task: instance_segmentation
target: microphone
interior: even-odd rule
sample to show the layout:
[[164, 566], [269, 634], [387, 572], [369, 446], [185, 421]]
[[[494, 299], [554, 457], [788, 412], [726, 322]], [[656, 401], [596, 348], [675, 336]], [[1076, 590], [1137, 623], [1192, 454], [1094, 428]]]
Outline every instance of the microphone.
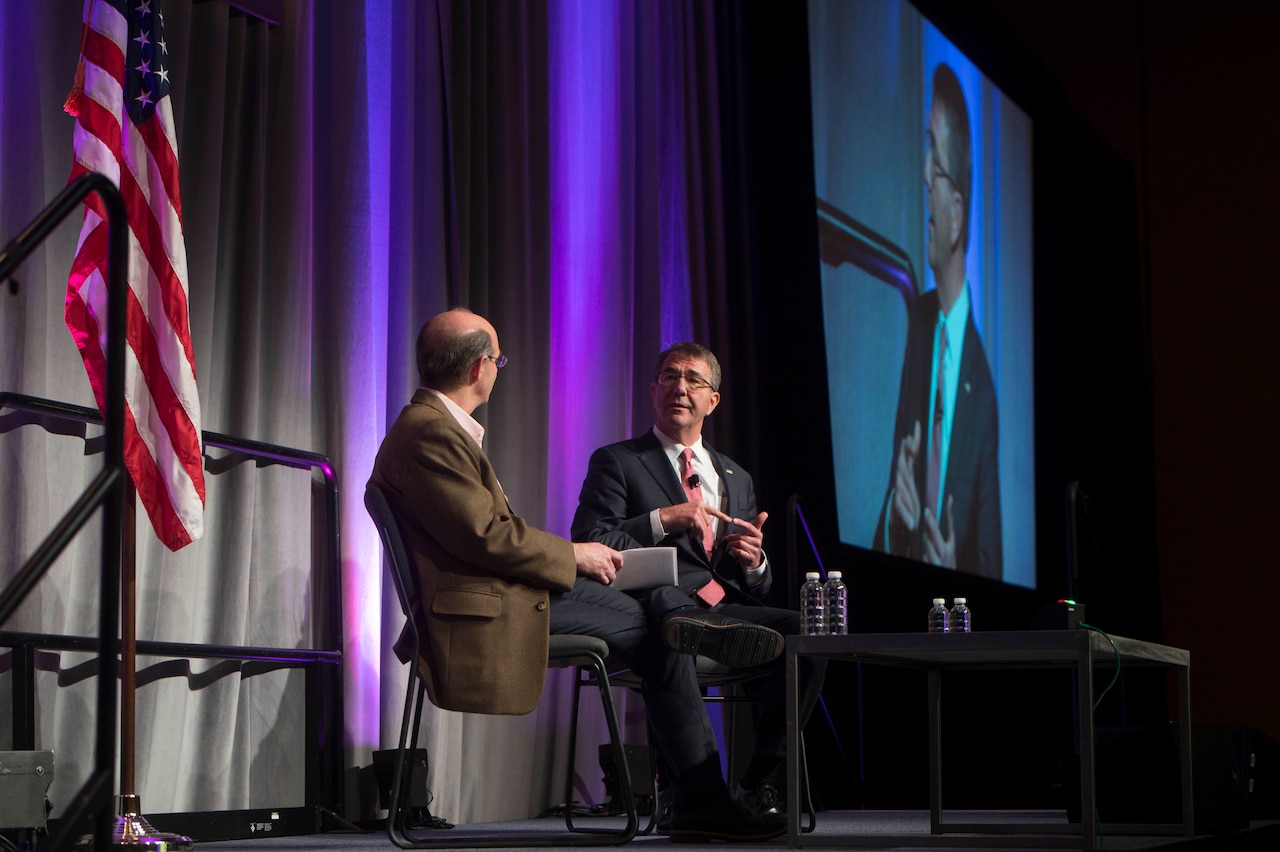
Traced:
[[688, 486], [694, 489], [699, 488], [701, 484], [700, 476], [696, 472], [691, 474], [688, 480]]

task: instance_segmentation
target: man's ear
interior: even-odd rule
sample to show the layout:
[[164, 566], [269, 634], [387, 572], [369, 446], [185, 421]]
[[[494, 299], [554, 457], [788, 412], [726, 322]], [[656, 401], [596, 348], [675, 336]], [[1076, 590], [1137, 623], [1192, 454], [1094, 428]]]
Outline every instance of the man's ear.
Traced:
[[706, 413], [709, 416], [716, 408], [721, 398], [719, 391], [713, 391], [710, 396], [709, 406]]
[[469, 372], [469, 384], [474, 384], [478, 382], [483, 369], [485, 360], [484, 358], [479, 358], [472, 366]]

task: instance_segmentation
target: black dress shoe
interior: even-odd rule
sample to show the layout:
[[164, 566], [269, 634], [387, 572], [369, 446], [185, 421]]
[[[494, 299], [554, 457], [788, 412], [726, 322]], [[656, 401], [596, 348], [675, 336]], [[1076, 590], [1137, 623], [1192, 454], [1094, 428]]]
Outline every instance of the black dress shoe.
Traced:
[[670, 822], [670, 841], [678, 843], [690, 843], [717, 840], [727, 842], [752, 842], [769, 840], [780, 836], [787, 831], [786, 817], [779, 814], [766, 814], [758, 816], [748, 813], [740, 803], [726, 795], [716, 803], [692, 810], [678, 807], [673, 809]]
[[768, 784], [762, 784], [754, 788], [738, 787], [734, 797], [740, 802], [747, 811], [757, 816], [769, 814], [780, 814], [785, 816], [786, 809], [785, 801], [776, 788]]
[[671, 613], [663, 620], [661, 633], [664, 644], [669, 648], [681, 653], [706, 656], [729, 667], [752, 667], [773, 661], [783, 652], [784, 637], [775, 630], [743, 620], [695, 609]]

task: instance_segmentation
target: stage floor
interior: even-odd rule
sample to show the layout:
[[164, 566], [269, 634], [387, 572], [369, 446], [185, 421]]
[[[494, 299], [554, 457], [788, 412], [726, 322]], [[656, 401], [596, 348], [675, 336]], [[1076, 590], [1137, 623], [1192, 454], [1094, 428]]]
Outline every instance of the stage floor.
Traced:
[[[815, 835], [858, 835], [860, 848], [906, 850], [917, 848], [897, 840], [886, 840], [892, 836], [919, 834], [929, 850], [985, 849], [981, 835], [955, 835], [953, 844], [948, 837], [929, 838], [928, 811], [841, 811], [819, 813]], [[1220, 850], [1259, 852], [1280, 849], [1280, 822], [1255, 823], [1247, 829], [1219, 837], [1207, 836], [1192, 838], [1101, 834], [1098, 848], [1110, 852], [1125, 850], [1185, 850], [1189, 852], [1216, 852]], [[286, 837], [256, 837], [252, 839], [201, 843], [196, 837], [196, 849], [212, 852], [270, 852], [274, 850], [353, 850], [394, 849], [383, 830], [362, 833], [342, 832]], [[682, 849], [724, 852], [737, 849], [786, 848], [786, 836], [767, 843], [745, 844], [673, 844], [665, 837], [637, 836], [629, 846], [641, 845], [655, 850]], [[541, 819], [459, 827], [451, 831], [439, 831], [439, 835], [481, 831], [489, 835], [545, 830], [549, 832], [564, 831], [561, 818]], [[1061, 814], [1017, 811], [973, 813], [984, 823], [1063, 822]], [[621, 819], [591, 817], [602, 825], [622, 825]], [[1063, 835], [1054, 835], [1051, 843], [1062, 849]], [[875, 845], [875, 836], [886, 837], [885, 846]], [[1030, 845], [1013, 848], [1042, 849], [1047, 847]], [[574, 821], [579, 826], [591, 823], [580, 819]]]

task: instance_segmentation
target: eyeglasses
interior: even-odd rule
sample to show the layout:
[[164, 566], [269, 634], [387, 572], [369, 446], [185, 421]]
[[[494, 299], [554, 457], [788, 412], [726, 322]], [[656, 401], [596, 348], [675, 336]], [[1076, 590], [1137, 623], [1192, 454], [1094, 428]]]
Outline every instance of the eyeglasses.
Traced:
[[930, 182], [939, 177], [943, 177], [959, 192], [959, 187], [949, 173], [940, 166], [934, 153], [936, 146], [936, 142], [932, 130], [928, 130], [925, 137], [926, 157], [926, 167]]
[[495, 356], [491, 355], [482, 356], [487, 360], [493, 361], [498, 369], [501, 369], [508, 361], [507, 356], [503, 355]]
[[664, 386], [673, 386], [683, 378], [690, 390], [714, 389], [709, 381], [695, 372], [683, 372], [671, 369], [660, 371], [656, 377], [657, 382]]

